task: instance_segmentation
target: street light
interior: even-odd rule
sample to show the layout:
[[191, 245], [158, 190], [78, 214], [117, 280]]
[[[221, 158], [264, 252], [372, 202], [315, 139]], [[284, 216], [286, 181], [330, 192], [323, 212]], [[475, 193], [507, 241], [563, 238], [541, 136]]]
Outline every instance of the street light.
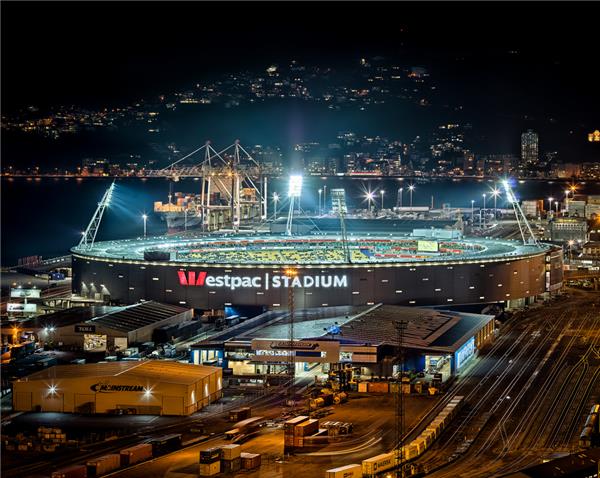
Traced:
[[492, 191], [492, 195], [494, 199], [494, 220], [496, 220], [497, 216], [497, 198], [500, 194], [500, 190], [495, 187], [494, 188]]
[[474, 222], [474, 204], [475, 200], [471, 200], [471, 223], [473, 226]]
[[483, 228], [485, 228], [485, 219], [486, 201], [486, 195], [487, 194], [483, 193]]
[[558, 216], [559, 202], [557, 199], [555, 202], [555, 209]]
[[401, 209], [402, 206], [403, 197], [403, 188], [399, 188], [398, 193], [399, 203], [398, 205]]
[[381, 208], [383, 211], [384, 207], [384, 195], [385, 191], [382, 189], [381, 191], [380, 189], [381, 201]]
[[272, 198], [273, 198], [274, 206], [274, 218], [276, 221], [277, 217], [277, 205], [280, 198], [277, 192], [274, 192]]
[[553, 212], [552, 211], [552, 201], [555, 200], [551, 197], [548, 198], [549, 204], [549, 213]]
[[147, 236], [147, 220], [148, 216], [145, 214], [142, 215], [143, 220], [144, 230], [144, 238], [148, 237]]
[[573, 246], [575, 242], [574, 240], [570, 240], [568, 241], [569, 249], [569, 261], [572, 262], [572, 246]]
[[371, 211], [371, 204], [374, 199], [374, 193], [370, 192], [367, 192], [365, 196], [365, 197], [368, 202], [368, 208], [369, 214]]
[[321, 199], [322, 197], [322, 189], [320, 188], [318, 189], [319, 199], [319, 203], [318, 212], [320, 216], [322, 213]]
[[411, 184], [408, 189], [409, 189], [410, 197], [410, 207], [412, 211], [412, 194], [415, 188], [415, 186]]
[[568, 212], [568, 207], [569, 201], [568, 203], [570, 190], [568, 189], [566, 189], [565, 192], [565, 211]]

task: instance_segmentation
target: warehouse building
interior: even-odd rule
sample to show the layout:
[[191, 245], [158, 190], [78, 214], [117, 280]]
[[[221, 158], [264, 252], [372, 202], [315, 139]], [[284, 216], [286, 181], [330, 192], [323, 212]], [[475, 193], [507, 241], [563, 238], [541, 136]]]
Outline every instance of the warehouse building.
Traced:
[[[430, 375], [441, 374], [443, 381], [461, 372], [484, 344], [492, 340], [494, 336], [494, 316], [436, 309], [383, 305], [379, 304], [372, 307], [347, 307], [304, 309], [295, 313], [294, 330], [295, 339], [293, 349], [297, 373], [312, 370], [316, 373], [325, 372], [345, 364], [354, 368], [363, 377], [375, 376], [390, 377], [397, 371], [398, 339], [396, 323], [401, 320], [406, 322], [403, 340], [403, 347], [405, 358], [405, 370], [412, 370]], [[231, 369], [234, 376], [259, 376], [283, 374], [287, 371], [289, 352], [289, 322], [285, 315], [267, 323], [221, 342], [207, 341], [193, 345], [191, 349], [191, 363], [217, 365]]]
[[222, 397], [222, 368], [166, 361], [146, 361], [142, 362], [121, 362], [75, 365], [58, 365], [13, 382], [13, 410], [27, 412], [31, 411], [77, 413], [121, 413], [120, 409], [129, 413], [160, 415], [190, 415]]
[[94, 306], [90, 307], [76, 307], [39, 317], [19, 324], [22, 331], [33, 333], [40, 342], [56, 346], [79, 349], [89, 352], [114, 352], [123, 351], [133, 344], [140, 344], [151, 341], [155, 330], [193, 320], [193, 309], [181, 306], [149, 301], [125, 307]]

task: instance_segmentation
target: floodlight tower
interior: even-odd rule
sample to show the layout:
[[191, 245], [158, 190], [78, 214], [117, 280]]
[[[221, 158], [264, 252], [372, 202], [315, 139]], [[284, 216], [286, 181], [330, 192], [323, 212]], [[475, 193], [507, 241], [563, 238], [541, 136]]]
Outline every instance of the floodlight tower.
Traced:
[[[507, 201], [512, 204], [519, 229], [524, 245], [532, 245], [539, 246], [539, 244], [526, 217], [513, 193], [508, 180], [504, 180], [503, 185]], [[525, 230], [526, 230], [528, 234], [527, 240]]]
[[295, 203], [296, 199], [300, 198], [302, 190], [302, 185], [303, 177], [300, 175], [291, 175], [289, 183], [288, 195], [290, 203], [289, 208], [286, 229], [286, 234], [291, 237], [292, 233], [292, 229], [293, 215]]
[[113, 181], [110, 186], [105, 192], [101, 200], [98, 204], [97, 208], [91, 220], [86, 229], [82, 234], [82, 237], [78, 246], [82, 246], [86, 249], [91, 249], [94, 244], [97, 232], [105, 210], [110, 203], [116, 182]]

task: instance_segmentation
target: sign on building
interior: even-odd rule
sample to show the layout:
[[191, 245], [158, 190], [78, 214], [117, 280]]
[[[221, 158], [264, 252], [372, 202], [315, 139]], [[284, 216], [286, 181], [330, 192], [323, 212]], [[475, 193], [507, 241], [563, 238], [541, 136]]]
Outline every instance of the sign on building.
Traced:
[[263, 339], [252, 339], [251, 348], [255, 353], [250, 360], [269, 362], [284, 362], [288, 360], [291, 352], [295, 358], [295, 362], [322, 363], [337, 363], [339, 360], [339, 342], [300, 340], [295, 341], [290, 345], [290, 340], [280, 339], [269, 340]]
[[11, 303], [7, 303], [7, 312], [26, 313], [36, 313], [37, 311], [37, 305], [35, 304], [12, 303]]
[[34, 298], [38, 299], [40, 296], [41, 290], [36, 288], [31, 288], [27, 289], [21, 288], [12, 288], [10, 292], [10, 298]]

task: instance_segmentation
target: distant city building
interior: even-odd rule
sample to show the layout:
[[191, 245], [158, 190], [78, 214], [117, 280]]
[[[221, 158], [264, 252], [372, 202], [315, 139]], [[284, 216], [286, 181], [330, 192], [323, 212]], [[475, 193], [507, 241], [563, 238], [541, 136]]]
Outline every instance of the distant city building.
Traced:
[[583, 242], [587, 241], [587, 234], [588, 226], [586, 218], [568, 217], [570, 218], [560, 218], [550, 221], [550, 235], [552, 241], [566, 242], [570, 240], [579, 241]]
[[535, 218], [539, 217], [543, 208], [543, 200], [523, 200], [521, 206], [522, 210], [526, 217]]
[[537, 164], [539, 158], [538, 143], [538, 134], [532, 130], [528, 130], [527, 132], [522, 133], [521, 138], [521, 158], [524, 164]]

